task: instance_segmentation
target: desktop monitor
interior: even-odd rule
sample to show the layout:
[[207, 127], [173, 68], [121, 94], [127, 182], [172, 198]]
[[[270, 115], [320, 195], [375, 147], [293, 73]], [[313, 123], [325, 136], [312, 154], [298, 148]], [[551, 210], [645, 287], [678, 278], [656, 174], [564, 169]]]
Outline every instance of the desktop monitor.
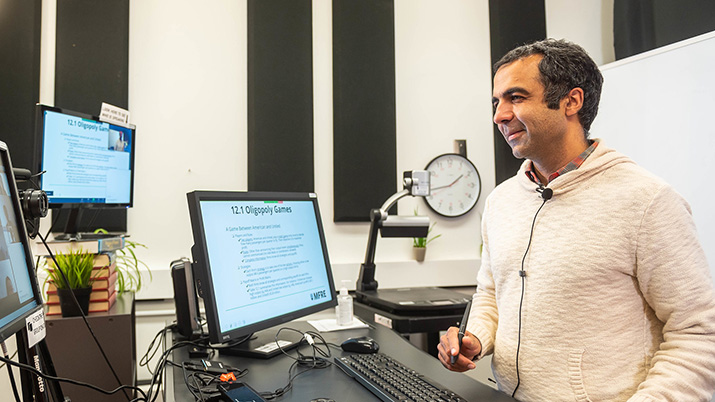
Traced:
[[[210, 341], [214, 343], [230, 343], [251, 334], [336, 305], [337, 299], [316, 194], [310, 193], [193, 191], [187, 194], [194, 241], [192, 250], [196, 288], [204, 301]], [[268, 349], [275, 343], [271, 334], [266, 343]]]
[[64, 233], [77, 233], [77, 223], [81, 209], [94, 208], [130, 208], [133, 203], [133, 189], [136, 133], [134, 126], [125, 126], [99, 121], [97, 117], [82, 113], [45, 105], [37, 105], [36, 114], [36, 134], [39, 147], [36, 157], [36, 166], [39, 172], [45, 171], [40, 178], [40, 187], [47, 195], [50, 208], [72, 208]]
[[33, 261], [30, 251], [19, 198], [13, 173], [11, 161], [8, 149], [5, 143], [0, 142], [0, 205], [2, 210], [0, 214], [0, 290], [0, 342], [5, 340], [23, 328], [27, 317], [42, 307], [42, 301], [35, 274]]

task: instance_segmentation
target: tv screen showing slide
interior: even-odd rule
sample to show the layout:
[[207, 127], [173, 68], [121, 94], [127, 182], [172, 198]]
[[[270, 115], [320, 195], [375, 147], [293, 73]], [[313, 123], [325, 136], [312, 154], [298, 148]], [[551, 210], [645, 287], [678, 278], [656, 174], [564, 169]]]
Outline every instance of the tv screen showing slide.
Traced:
[[113, 207], [131, 207], [133, 202], [133, 182], [135, 139], [135, 130], [133, 126], [126, 127], [100, 121], [89, 115], [64, 109], [38, 104], [37, 129], [40, 146], [39, 170], [45, 172], [41, 177], [41, 189], [47, 193], [49, 204], [53, 208], [66, 207], [90, 206]]
[[12, 173], [12, 168], [8, 149], [4, 143], [0, 142], [0, 219], [0, 341], [3, 341], [23, 328], [25, 324], [25, 318], [35, 311], [41, 308], [42, 303], [38, 289], [24, 224], [17, 190]]
[[219, 192], [198, 191], [187, 194], [194, 238], [194, 272], [199, 293], [204, 300], [211, 342], [221, 343], [337, 305], [336, 296], [316, 195], [310, 193]]

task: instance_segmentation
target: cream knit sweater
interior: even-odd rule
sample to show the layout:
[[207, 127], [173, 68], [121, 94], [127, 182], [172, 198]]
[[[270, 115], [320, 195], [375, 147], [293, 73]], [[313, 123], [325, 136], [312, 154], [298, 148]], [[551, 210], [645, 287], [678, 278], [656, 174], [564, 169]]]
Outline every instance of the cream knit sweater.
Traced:
[[[698, 239], [688, 204], [668, 185], [601, 143], [581, 167], [557, 178], [548, 185], [554, 192], [553, 198], [544, 205], [536, 220], [530, 249], [524, 261], [525, 289], [521, 319], [521, 341], [518, 364], [521, 381], [516, 397], [523, 401], [709, 401], [715, 389], [715, 297], [707, 263]], [[499, 388], [510, 395], [517, 383], [515, 366], [522, 282], [519, 273], [535, 213], [543, 201], [534, 184], [524, 175], [524, 164], [517, 175], [497, 187], [487, 199], [482, 226], [484, 247], [476, 294], [468, 329], [480, 339], [484, 354], [493, 353], [492, 365]]]

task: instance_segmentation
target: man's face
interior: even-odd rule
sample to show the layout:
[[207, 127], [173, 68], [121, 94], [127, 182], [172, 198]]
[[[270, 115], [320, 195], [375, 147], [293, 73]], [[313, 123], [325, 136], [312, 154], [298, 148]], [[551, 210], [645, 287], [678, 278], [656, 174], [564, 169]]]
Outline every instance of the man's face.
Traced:
[[556, 110], [548, 108], [544, 99], [544, 88], [539, 79], [538, 63], [542, 60], [542, 55], [532, 55], [503, 66], [495, 73], [493, 96], [494, 115], [493, 120], [512, 149], [513, 155], [518, 158], [527, 158], [537, 161], [548, 159], [554, 152], [558, 152], [567, 128], [564, 110], [564, 101], [560, 103], [560, 108]]

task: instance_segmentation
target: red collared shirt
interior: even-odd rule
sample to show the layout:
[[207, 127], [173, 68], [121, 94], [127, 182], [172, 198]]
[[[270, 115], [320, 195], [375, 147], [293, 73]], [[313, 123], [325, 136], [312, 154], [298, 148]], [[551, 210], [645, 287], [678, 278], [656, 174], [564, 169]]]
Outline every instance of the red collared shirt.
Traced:
[[[590, 140], [591, 145], [587, 149], [566, 165], [552, 174], [548, 178], [548, 182], [550, 182], [561, 175], [579, 168], [587, 158], [595, 149], [598, 146], [599, 142], [595, 140]], [[533, 162], [530, 163], [525, 173], [531, 181], [538, 185], [542, 184], [537, 176]]]

